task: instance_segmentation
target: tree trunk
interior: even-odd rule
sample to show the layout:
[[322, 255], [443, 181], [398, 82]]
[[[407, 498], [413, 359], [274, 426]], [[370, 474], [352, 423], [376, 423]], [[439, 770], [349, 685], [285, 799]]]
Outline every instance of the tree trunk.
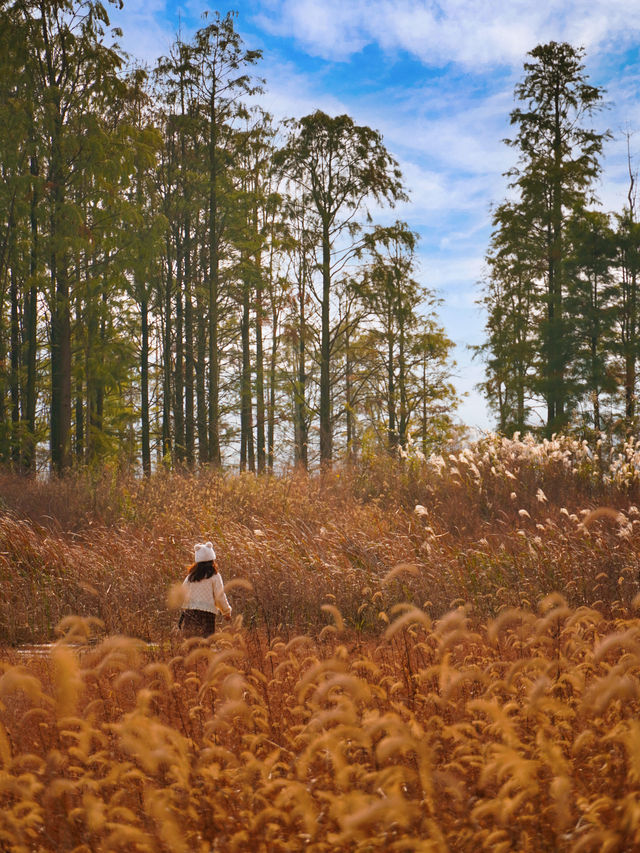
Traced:
[[[92, 421], [93, 443], [93, 452], [94, 458], [98, 456], [99, 447], [96, 447], [96, 438], [103, 433], [104, 425], [104, 417], [105, 385], [104, 380], [101, 376], [95, 380], [95, 402]], [[96, 324], [99, 337], [99, 352], [103, 354], [106, 350], [106, 324], [105, 320], [106, 310], [104, 305], [107, 301], [106, 291], [103, 290], [101, 299], [103, 304], [99, 326]]]
[[[255, 472], [255, 461], [253, 457], [252, 424], [252, 399], [250, 345], [250, 283], [245, 272], [243, 283], [242, 301], [241, 338], [242, 360], [240, 390], [241, 410], [240, 414], [241, 430], [240, 471], [250, 470]], [[246, 271], [246, 257], [243, 265]]]
[[422, 449], [423, 456], [427, 458], [427, 373], [427, 356], [423, 354], [422, 369], [422, 422], [421, 427]]
[[64, 239], [64, 192], [63, 155], [61, 150], [62, 120], [58, 99], [53, 131], [51, 164], [52, 206], [50, 225], [51, 330], [50, 334], [51, 354], [51, 383], [50, 436], [51, 462], [54, 473], [61, 475], [68, 469], [70, 462], [71, 388], [70, 308], [69, 301], [68, 261], [66, 252], [62, 243]]
[[330, 464], [332, 457], [331, 402], [330, 369], [330, 305], [331, 273], [330, 269], [331, 251], [329, 232], [329, 222], [325, 216], [322, 226], [322, 277], [323, 283], [321, 313], [320, 416], [320, 460], [322, 465]]
[[[75, 365], [75, 456], [77, 465], [81, 465], [85, 458], [85, 415], [82, 361], [83, 355], [82, 348], [77, 344], [74, 359]], [[83, 327], [83, 317], [80, 281], [80, 262], [78, 257], [76, 264], [75, 327]], [[85, 282], [88, 277], [88, 257], [85, 251], [84, 260]]]
[[393, 451], [397, 446], [396, 419], [395, 381], [394, 362], [394, 349], [395, 341], [393, 333], [393, 320], [391, 309], [389, 309], [387, 315], [388, 342], [387, 343], [387, 388], [388, 396], [387, 400], [388, 408], [388, 448]]
[[552, 185], [552, 200], [551, 243], [548, 264], [549, 286], [549, 325], [547, 338], [549, 386], [547, 432], [549, 436], [564, 425], [565, 403], [566, 398], [563, 323], [563, 301], [561, 268], [562, 264], [562, 226], [563, 222], [561, 173], [562, 149], [560, 94], [557, 90], [555, 94], [554, 167], [554, 175]]
[[219, 254], [217, 164], [217, 134], [216, 89], [212, 89], [210, 104], [209, 188], [209, 395], [209, 461], [219, 468], [221, 464], [221, 452], [219, 436], [219, 360], [218, 343], [219, 321]]
[[185, 460], [185, 430], [184, 407], [184, 339], [183, 290], [184, 244], [178, 228], [176, 235], [177, 259], [176, 292], [175, 299], [175, 356], [174, 379], [174, 444], [176, 461], [180, 466]]
[[30, 284], [25, 303], [25, 354], [24, 358], [26, 365], [25, 415], [27, 434], [24, 446], [24, 469], [30, 472], [34, 471], [36, 462], [36, 445], [35, 428], [37, 394], [36, 386], [37, 344], [37, 290], [34, 284], [38, 266], [39, 240], [37, 218], [37, 209], [39, 201], [35, 180], [39, 174], [39, 165], [36, 157], [32, 157], [30, 163], [32, 182], [30, 205], [30, 227], [31, 231], [30, 254]]
[[354, 425], [352, 395], [352, 378], [351, 374], [352, 368], [351, 361], [350, 338], [349, 332], [347, 329], [345, 341], [345, 399], [346, 423], [347, 459], [350, 461], [355, 458], [354, 437]]
[[277, 319], [275, 306], [272, 311], [272, 338], [269, 365], [269, 397], [267, 431], [267, 469], [272, 474], [274, 467], [275, 414], [276, 394], [276, 370], [278, 341], [276, 332], [277, 328]]
[[20, 464], [21, 450], [20, 407], [20, 389], [19, 385], [20, 365], [20, 327], [19, 304], [19, 288], [17, 271], [14, 262], [11, 267], [10, 276], [10, 376], [11, 422], [11, 459], [13, 467], [18, 469]]
[[206, 383], [205, 379], [206, 367], [206, 313], [200, 287], [196, 287], [197, 331], [196, 387], [197, 409], [198, 453], [199, 464], [204, 465], [209, 461], [208, 436], [207, 428], [208, 418], [208, 410], [206, 398]]
[[85, 354], [85, 376], [87, 407], [86, 419], [85, 456], [87, 462], [92, 462], [97, 457], [96, 436], [99, 428], [97, 420], [97, 397], [98, 389], [94, 366], [95, 360], [95, 352], [98, 336], [98, 314], [95, 302], [95, 295], [92, 291], [87, 296], [85, 313], [86, 329]]
[[54, 251], [51, 261], [51, 278], [54, 291], [51, 318], [51, 454], [53, 471], [60, 476], [67, 470], [70, 464], [71, 382], [70, 314], [69, 309], [69, 292], [66, 254]]
[[140, 367], [141, 373], [141, 449], [143, 474], [147, 477], [151, 474], [150, 422], [149, 401], [149, 336], [148, 313], [148, 301], [144, 287], [137, 281], [136, 286], [136, 292], [140, 293], [141, 335]]
[[298, 335], [297, 374], [294, 386], [295, 440], [294, 458], [296, 465], [308, 470], [308, 441], [306, 395], [307, 376], [306, 371], [306, 261], [303, 248], [301, 251], [301, 260], [299, 274], [298, 301]]
[[626, 327], [626, 339], [624, 343], [625, 383], [625, 431], [628, 438], [635, 434], [638, 343], [637, 337], [638, 323], [637, 290], [638, 248], [636, 234], [635, 211], [635, 182], [636, 178], [631, 165], [631, 159], [629, 145], [629, 136], [627, 136], [628, 154], [628, 165], [630, 182], [628, 191], [629, 219], [628, 230], [629, 234], [628, 247], [622, 274], [627, 296]]
[[164, 293], [163, 342], [163, 395], [162, 436], [162, 458], [164, 463], [170, 466], [172, 461], [171, 426], [171, 327], [173, 278], [171, 253], [169, 243], [171, 238], [167, 237], [167, 267]]
[[408, 415], [406, 380], [405, 347], [405, 335], [404, 324], [401, 324], [399, 339], [399, 356], [398, 360], [399, 374], [400, 409], [398, 435], [399, 444], [402, 449], [406, 449], [407, 443]]
[[264, 473], [266, 468], [265, 435], [265, 407], [264, 384], [264, 351], [262, 322], [263, 324], [263, 284], [260, 257], [258, 254], [257, 263], [256, 302], [255, 307], [256, 349], [256, 372], [255, 381], [256, 403], [256, 435], [257, 469], [259, 474]]
[[185, 391], [185, 455], [187, 466], [192, 469], [195, 458], [195, 430], [194, 407], [194, 343], [192, 294], [191, 279], [191, 250], [190, 221], [188, 216], [185, 225], [185, 277], [184, 300], [185, 346], [185, 377], [184, 381]]

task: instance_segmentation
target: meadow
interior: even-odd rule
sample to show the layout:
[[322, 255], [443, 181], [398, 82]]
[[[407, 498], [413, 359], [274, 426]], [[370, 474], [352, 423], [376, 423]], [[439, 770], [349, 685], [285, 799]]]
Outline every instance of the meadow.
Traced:
[[[214, 474], [159, 474], [142, 481], [107, 471], [56, 481], [0, 477], [0, 850], [13, 851], [440, 851], [622, 851], [640, 849], [640, 569], [637, 544], [640, 525], [640, 455], [633, 444], [607, 452], [567, 438], [544, 442], [490, 436], [473, 447], [435, 459], [376, 460], [314, 476], [292, 474], [269, 478]], [[234, 612], [233, 623], [207, 641], [178, 636], [175, 588], [185, 574], [194, 541], [212, 538]]]

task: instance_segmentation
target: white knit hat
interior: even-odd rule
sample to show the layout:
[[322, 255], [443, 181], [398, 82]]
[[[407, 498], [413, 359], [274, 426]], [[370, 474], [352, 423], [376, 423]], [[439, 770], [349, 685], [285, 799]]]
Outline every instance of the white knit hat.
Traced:
[[216, 555], [212, 544], [210, 541], [204, 544], [196, 544], [194, 549], [195, 555], [195, 561], [196, 563], [216, 560]]

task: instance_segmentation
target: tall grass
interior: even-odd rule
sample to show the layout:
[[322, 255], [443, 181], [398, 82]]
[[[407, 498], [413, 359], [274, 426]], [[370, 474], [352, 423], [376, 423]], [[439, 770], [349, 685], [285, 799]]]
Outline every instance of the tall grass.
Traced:
[[[314, 476], [158, 475], [144, 482], [113, 474], [45, 482], [0, 476], [0, 793], [0, 851], [95, 851], [355, 851], [622, 851], [640, 849], [640, 593], [636, 542], [640, 521], [637, 454], [633, 445], [607, 457], [569, 439], [543, 443], [490, 437], [473, 448], [441, 458], [384, 460]], [[171, 590], [183, 576], [195, 541], [212, 538], [235, 614], [233, 626], [208, 640], [180, 640]], [[46, 649], [23, 644], [55, 639]]]
[[571, 607], [598, 606], [606, 615], [623, 617], [639, 588], [639, 563], [635, 541], [640, 523], [637, 456], [634, 445], [605, 460], [592, 455], [586, 445], [564, 439], [537, 444], [528, 439], [511, 441], [490, 437], [475, 447], [447, 457], [428, 460], [385, 460], [311, 477], [296, 475], [261, 479], [212, 473], [155, 476], [141, 481], [108, 473], [102, 478], [79, 477], [62, 481], [27, 481], [2, 474], [0, 488], [5, 511], [0, 516], [0, 642], [12, 644], [51, 638], [55, 624], [69, 614], [101, 618], [107, 634], [121, 633], [155, 640], [167, 635], [176, 618], [166, 605], [167, 590], [184, 576], [195, 541], [214, 540], [225, 582], [238, 578], [249, 582], [234, 590], [234, 606], [246, 625], [265, 627], [268, 636], [319, 630], [329, 621], [322, 604], [337, 604], [349, 629], [362, 633], [378, 631], [393, 604], [411, 602], [435, 618], [463, 603], [474, 618], [485, 619], [512, 605], [533, 610], [544, 596], [560, 589]]
[[347, 632], [339, 610], [331, 610], [332, 628], [319, 636], [272, 637], [270, 644], [262, 631], [230, 630], [208, 641], [194, 640], [154, 650], [133, 639], [111, 637], [79, 654], [69, 642], [86, 636], [92, 627], [76, 617], [61, 625], [62, 637], [47, 656], [22, 658], [13, 650], [0, 666], [0, 847], [14, 851], [265, 851], [571, 851], [632, 850], [640, 847], [640, 724], [640, 636], [637, 618], [609, 620], [591, 608], [571, 609], [558, 594], [543, 601], [537, 611], [507, 609], [495, 619], [472, 624], [463, 608], [452, 611], [433, 623], [420, 608], [401, 607], [379, 638], [362, 640]]

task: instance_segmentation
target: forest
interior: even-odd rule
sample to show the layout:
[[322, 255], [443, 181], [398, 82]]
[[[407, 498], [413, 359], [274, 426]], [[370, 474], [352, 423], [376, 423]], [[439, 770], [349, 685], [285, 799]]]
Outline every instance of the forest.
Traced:
[[509, 116], [515, 134], [505, 142], [518, 154], [515, 166], [507, 172], [510, 195], [492, 211], [494, 228], [487, 256], [487, 274], [481, 303], [486, 312], [486, 340], [476, 351], [487, 367], [483, 390], [501, 432], [510, 435], [532, 429], [547, 437], [560, 432], [572, 432], [595, 444], [604, 437], [618, 439], [637, 435], [638, 323], [638, 281], [640, 230], [637, 219], [637, 178], [630, 126], [626, 129], [628, 184], [626, 203], [618, 212], [606, 213], [598, 203], [604, 147], [613, 134], [595, 127], [597, 114], [608, 106], [603, 88], [591, 84], [583, 62], [585, 51], [565, 43], [551, 42], [531, 50], [521, 82], [514, 88], [517, 105]]
[[378, 132], [344, 115], [332, 117], [320, 111], [278, 123], [261, 106], [260, 52], [246, 47], [237, 31], [235, 14], [211, 14], [188, 42], [179, 36], [152, 69], [135, 66], [119, 49], [103, 4], [70, 0], [2, 3], [0, 23], [1, 148], [0, 321], [0, 459], [16, 471], [63, 471], [112, 461], [148, 474], [159, 466], [187, 468], [209, 464], [262, 472], [287, 464], [306, 466], [384, 448], [414, 446], [424, 455], [453, 432], [456, 394], [451, 381], [451, 342], [438, 322], [436, 294], [417, 281], [416, 234], [405, 221], [374, 223], [370, 211], [391, 208], [407, 196], [399, 166]]
[[[377, 130], [321, 111], [277, 121], [262, 107], [261, 53], [243, 44], [234, 13], [211, 13], [189, 41], [179, 35], [152, 68], [140, 67], [120, 50], [105, 7], [97, 2], [18, 0], [0, 6], [0, 159], [0, 462], [18, 472], [66, 471], [109, 462], [147, 474], [158, 468], [191, 469], [209, 464], [260, 473], [293, 465], [305, 468], [383, 451], [428, 455], [465, 432], [456, 419], [453, 346], [438, 318], [439, 294], [424, 284], [416, 230], [390, 213], [410, 196], [397, 162]], [[505, 199], [494, 206], [479, 307], [486, 319], [484, 343], [472, 348], [486, 370], [481, 388], [500, 434], [575, 434], [589, 441], [628, 439], [637, 428], [639, 227], [631, 130], [626, 131], [629, 182], [626, 203], [620, 212], [603, 212], [596, 198], [610, 132], [593, 126], [606, 104], [606, 92], [589, 81], [583, 48], [550, 41], [531, 50], [515, 90], [508, 147], [516, 153]]]

